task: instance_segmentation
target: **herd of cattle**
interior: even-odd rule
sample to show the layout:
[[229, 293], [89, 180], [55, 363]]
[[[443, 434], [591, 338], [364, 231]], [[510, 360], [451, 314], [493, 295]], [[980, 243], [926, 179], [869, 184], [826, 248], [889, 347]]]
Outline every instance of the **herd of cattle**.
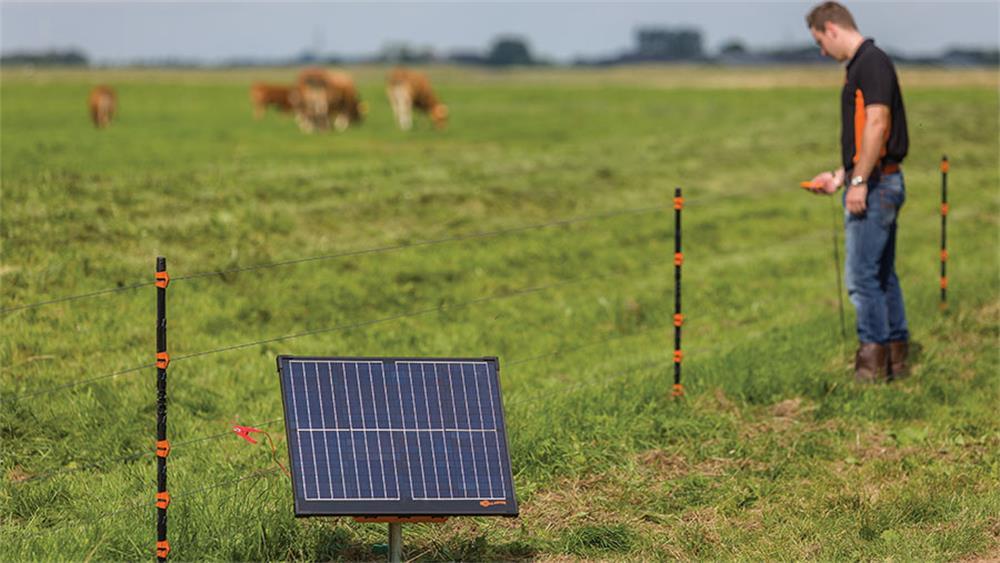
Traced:
[[[361, 100], [352, 77], [348, 73], [318, 68], [308, 68], [300, 72], [295, 83], [290, 86], [255, 82], [249, 90], [254, 116], [260, 120], [270, 107], [280, 112], [293, 114], [300, 129], [308, 133], [333, 129], [340, 131], [360, 122], [369, 110], [367, 104]], [[397, 123], [401, 129], [408, 130], [412, 127], [414, 110], [427, 114], [435, 128], [443, 128], [447, 123], [448, 109], [436, 96], [426, 76], [419, 72], [402, 68], [392, 69], [387, 78], [386, 92]], [[109, 125], [117, 109], [117, 95], [111, 87], [103, 85], [93, 88], [88, 99], [91, 117], [96, 128], [103, 128]]]

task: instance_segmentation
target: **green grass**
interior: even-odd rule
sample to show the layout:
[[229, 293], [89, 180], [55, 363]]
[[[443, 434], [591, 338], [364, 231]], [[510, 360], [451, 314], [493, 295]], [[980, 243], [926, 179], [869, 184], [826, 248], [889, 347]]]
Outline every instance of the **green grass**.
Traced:
[[[797, 182], [837, 163], [837, 77], [816, 87], [657, 87], [677, 70], [646, 70], [626, 84], [600, 72], [564, 81], [536, 72], [492, 73], [441, 71], [439, 91], [454, 115], [449, 130], [435, 133], [423, 122], [408, 135], [394, 129], [377, 72], [363, 72], [362, 95], [372, 103], [370, 120], [345, 134], [305, 136], [285, 117], [251, 120], [245, 74], [220, 72], [4, 73], [0, 91], [0, 158], [2, 247], [0, 308], [151, 280], [155, 255], [166, 255], [173, 276], [510, 228], [617, 210], [663, 206], [663, 211], [614, 216], [522, 232], [171, 283], [169, 294], [170, 349], [173, 356], [444, 306], [441, 311], [178, 361], [171, 365], [169, 431], [174, 444], [224, 434], [232, 422], [257, 423], [282, 418], [275, 355], [499, 355], [521, 519], [464, 519], [405, 527], [405, 556], [423, 559], [949, 559], [998, 555], [1000, 454], [998, 322], [1000, 312], [998, 95], [995, 87], [932, 84], [905, 89], [912, 148], [906, 163], [907, 202], [901, 216], [898, 265], [919, 355], [911, 380], [863, 389], [850, 379], [851, 344], [841, 344], [830, 242], [831, 202], [799, 191]], [[7, 559], [149, 559], [155, 541], [153, 457], [89, 464], [152, 450], [155, 433], [155, 382], [152, 368], [45, 395], [25, 394], [153, 362], [155, 297], [149, 287], [5, 314], [0, 319], [0, 550]], [[228, 436], [176, 445], [170, 460], [170, 540], [178, 560], [379, 559], [372, 545], [385, 541], [385, 527], [332, 519], [294, 519], [288, 480], [273, 470], [268, 449]], [[670, 400], [673, 296], [673, 186], [684, 187], [685, 401]], [[950, 157], [950, 310], [938, 312], [939, 159]], [[83, 111], [89, 85], [107, 79], [119, 86], [120, 118], [107, 131], [93, 131]], [[521, 289], [551, 285], [549, 289], [501, 298]], [[280, 422], [266, 427], [282, 439]]]

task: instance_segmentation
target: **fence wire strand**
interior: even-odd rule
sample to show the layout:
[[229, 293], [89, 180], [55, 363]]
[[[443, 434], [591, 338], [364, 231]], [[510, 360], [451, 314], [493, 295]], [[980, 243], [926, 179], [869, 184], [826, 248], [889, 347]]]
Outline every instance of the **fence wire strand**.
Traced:
[[[458, 310], [489, 302], [528, 295], [587, 281], [597, 280], [624, 275], [620, 273], [581, 276], [545, 285], [519, 289], [458, 303], [420, 309], [394, 315], [284, 335], [171, 357], [171, 363], [188, 360], [194, 358], [321, 334], [349, 330], [452, 310]], [[155, 367], [155, 364], [144, 364], [79, 381], [68, 383], [53, 387], [4, 398], [0, 400], [0, 404], [92, 384], [103, 380], [149, 368]]]
[[[606, 338], [595, 340], [576, 346], [558, 349], [537, 355], [518, 359], [506, 362], [506, 366], [512, 366], [535, 362], [574, 353], [587, 349], [650, 334], [660, 330], [667, 330], [667, 325], [647, 328], [628, 334], [616, 334]], [[106, 466], [111, 464], [131, 461], [155, 454], [152, 448], [118, 457], [107, 458], [83, 463], [75, 467], [61, 469], [32, 476], [13, 483], [19, 485], [43, 481], [53, 477]], [[231, 430], [227, 431], [182, 441], [172, 442], [172, 448], [221, 439], [234, 434]], [[277, 418], [257, 423], [246, 424], [255, 427], [266, 427], [278, 422], [283, 422], [284, 418]]]
[[[565, 226], [589, 221], [649, 213], [666, 209], [665, 205], [619, 210], [509, 228], [471, 233], [440, 238], [351, 250], [329, 254], [247, 266], [240, 266], [228, 269], [202, 272], [172, 277], [170, 282], [185, 281], [209, 277], [219, 277], [237, 273], [295, 265], [304, 263], [375, 254], [462, 241], [495, 237], [557, 226]], [[30, 309], [103, 295], [131, 290], [154, 285], [155, 281], [133, 283], [126, 286], [110, 288], [0, 309], [0, 316], [21, 310]]]
[[[451, 236], [442, 238], [351, 250], [335, 253], [248, 266], [239, 266], [228, 269], [200, 272], [171, 278], [171, 281], [181, 281], [220, 276], [250, 271], [371, 254], [377, 254], [412, 248], [507, 235], [556, 226], [564, 226], [589, 221], [631, 215], [650, 213], [667, 209], [667, 205], [661, 205], [612, 211], [516, 227]], [[80, 300], [97, 296], [133, 290], [154, 285], [155, 281], [146, 281], [117, 287], [109, 288], [37, 302], [4, 308], [0, 308], [0, 315], [6, 315], [17, 311], [37, 308], [49, 305]], [[752, 199], [767, 196], [768, 193], [753, 192], [747, 193], [720, 195], [712, 197], [688, 199], [685, 205], [699, 205], [735, 199]]]

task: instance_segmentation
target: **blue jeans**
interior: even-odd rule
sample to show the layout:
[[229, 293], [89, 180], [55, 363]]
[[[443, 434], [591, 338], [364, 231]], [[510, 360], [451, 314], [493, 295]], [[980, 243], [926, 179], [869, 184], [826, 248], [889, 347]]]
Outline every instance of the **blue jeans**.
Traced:
[[857, 333], [860, 342], [884, 344], [890, 341], [909, 340], [902, 293], [895, 269], [895, 257], [898, 213], [905, 200], [905, 190], [902, 172], [880, 176], [877, 181], [869, 181], [865, 213], [855, 216], [845, 209], [846, 248], [845, 275], [848, 292], [857, 314]]

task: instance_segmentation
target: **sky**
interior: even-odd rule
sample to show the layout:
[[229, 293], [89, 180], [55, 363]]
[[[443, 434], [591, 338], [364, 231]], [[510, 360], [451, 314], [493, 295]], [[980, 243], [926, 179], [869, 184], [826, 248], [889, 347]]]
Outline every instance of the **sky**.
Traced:
[[[517, 35], [527, 40], [534, 54], [566, 63], [574, 58], [620, 54], [633, 46], [635, 29], [645, 26], [692, 26], [701, 29], [709, 52], [735, 38], [754, 48], [795, 45], [812, 42], [804, 23], [804, 15], [816, 1], [756, 2], [743, 1], [661, 2], [249, 2], [16, 2], [0, 0], [0, 52], [79, 47], [95, 62], [115, 63], [141, 59], [177, 58], [216, 62], [238, 57], [275, 58], [294, 56], [307, 51], [344, 56], [372, 55], [392, 43], [403, 42], [445, 54], [457, 50], [483, 51], [498, 35]], [[953, 45], [994, 48], [1000, 44], [1000, 1], [975, 2], [881, 1], [846, 1], [863, 33], [885, 48], [908, 55], [933, 54]]]

